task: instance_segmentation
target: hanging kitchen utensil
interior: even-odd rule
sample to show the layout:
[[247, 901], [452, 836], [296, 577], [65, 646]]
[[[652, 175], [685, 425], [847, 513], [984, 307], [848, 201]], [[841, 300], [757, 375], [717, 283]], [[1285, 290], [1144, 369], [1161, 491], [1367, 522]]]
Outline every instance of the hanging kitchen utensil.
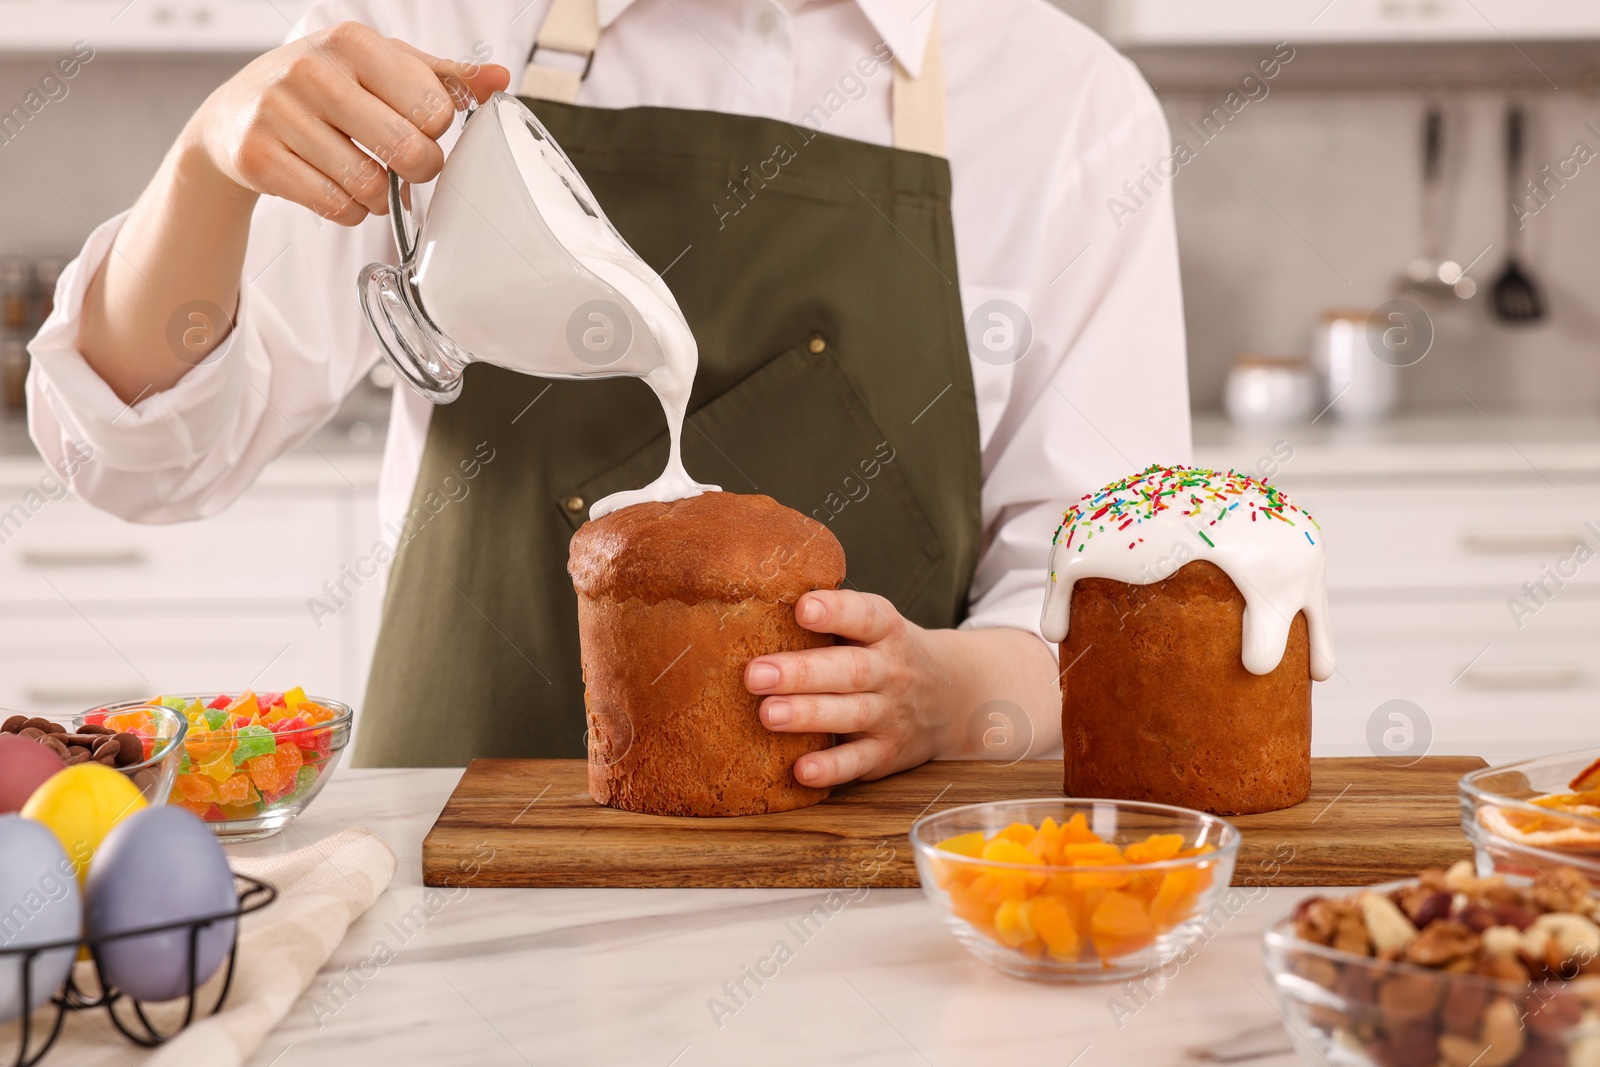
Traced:
[[1417, 294], [1427, 296], [1454, 296], [1460, 299], [1470, 299], [1477, 291], [1476, 281], [1464, 274], [1461, 264], [1442, 255], [1445, 215], [1448, 205], [1445, 198], [1444, 167], [1444, 110], [1438, 103], [1430, 104], [1424, 118], [1422, 155], [1423, 175], [1420, 255], [1406, 267], [1405, 286]]
[[1545, 304], [1539, 286], [1521, 264], [1524, 254], [1524, 220], [1513, 210], [1523, 177], [1523, 161], [1525, 146], [1525, 118], [1521, 105], [1511, 101], [1507, 108], [1505, 134], [1507, 197], [1508, 216], [1506, 226], [1507, 259], [1502, 272], [1492, 286], [1494, 313], [1503, 322], [1522, 324], [1537, 322], [1545, 317]]

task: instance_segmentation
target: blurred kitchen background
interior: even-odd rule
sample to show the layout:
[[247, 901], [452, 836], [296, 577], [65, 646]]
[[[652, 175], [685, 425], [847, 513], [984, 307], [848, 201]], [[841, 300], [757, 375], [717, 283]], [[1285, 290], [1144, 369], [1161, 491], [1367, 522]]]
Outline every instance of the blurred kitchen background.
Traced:
[[[1600, 3], [1567, 0], [1055, 0], [1132, 56], [1160, 95], [1174, 133], [1195, 151], [1175, 179], [1199, 462], [1269, 474], [1316, 513], [1328, 532], [1340, 675], [1317, 691], [1318, 754], [1464, 752], [1500, 757], [1594, 744], [1600, 634], [1600, 577], [1569, 561], [1579, 542], [1600, 550], [1600, 157], [1600, 92]], [[0, 706], [63, 710], [160, 687], [306, 686], [358, 702], [380, 605], [373, 589], [352, 588], [345, 607], [315, 626], [306, 605], [377, 537], [372, 502], [385, 401], [378, 382], [230, 511], [183, 534], [124, 526], [69, 501], [52, 502], [9, 531], [4, 512], [44, 475], [14, 415], [0, 433]], [[0, 0], [0, 112], [20, 102], [77, 39], [91, 42], [96, 57], [21, 132], [0, 134], [0, 298], [25, 284], [23, 261], [46, 282], [94, 224], [130, 204], [192, 109], [251, 54], [281, 41], [301, 3], [246, 0]], [[1521, 276], [1501, 291], [1502, 311], [1543, 314], [1518, 323], [1496, 314], [1496, 284], [1506, 267], [1512, 194], [1523, 203]], [[1540, 195], [1507, 189], [1507, 112], [1522, 109], [1526, 179], [1545, 181]], [[1402, 341], [1381, 360], [1366, 341], [1373, 311], [1400, 297]], [[1427, 255], [1447, 265], [1429, 292], [1404, 283], [1410, 265]], [[17, 345], [0, 348], [0, 380], [10, 389], [19, 370]], [[13, 343], [31, 328], [8, 310], [4, 325]], [[1430, 333], [1432, 347], [1412, 366], [1407, 345]], [[1224, 411], [1232, 372], [1235, 420]]]

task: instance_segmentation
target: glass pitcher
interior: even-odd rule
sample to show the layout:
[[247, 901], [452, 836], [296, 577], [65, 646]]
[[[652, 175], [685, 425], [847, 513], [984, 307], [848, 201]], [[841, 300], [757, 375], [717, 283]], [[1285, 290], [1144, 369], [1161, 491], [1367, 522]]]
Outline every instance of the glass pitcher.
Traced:
[[547, 378], [641, 377], [663, 396], [686, 395], [697, 363], [693, 338], [671, 291], [610, 224], [580, 175], [536, 116], [514, 97], [501, 91], [465, 114], [461, 136], [447, 158], [420, 223], [413, 222], [400, 178], [389, 173], [389, 206], [401, 264], [368, 264], [358, 278], [363, 312], [385, 356], [409, 385], [435, 403], [449, 403], [460, 394], [465, 367], [476, 360]]

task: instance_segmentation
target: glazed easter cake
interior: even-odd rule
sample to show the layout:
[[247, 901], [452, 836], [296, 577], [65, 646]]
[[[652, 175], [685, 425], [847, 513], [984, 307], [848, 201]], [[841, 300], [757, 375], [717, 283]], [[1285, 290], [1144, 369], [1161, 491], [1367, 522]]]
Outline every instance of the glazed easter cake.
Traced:
[[1067, 510], [1053, 540], [1041, 631], [1059, 646], [1066, 795], [1155, 801], [1229, 815], [1280, 809], [1306, 799], [1310, 788], [1311, 681], [1329, 678], [1334, 666], [1328, 631], [1322, 534], [1314, 519], [1273, 487], [1231, 471], [1154, 466], [1085, 496]]

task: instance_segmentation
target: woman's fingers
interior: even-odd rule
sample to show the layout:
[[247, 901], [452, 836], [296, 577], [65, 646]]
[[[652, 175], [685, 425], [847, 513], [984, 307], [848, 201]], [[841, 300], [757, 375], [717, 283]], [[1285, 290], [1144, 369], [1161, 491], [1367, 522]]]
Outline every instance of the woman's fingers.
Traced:
[[877, 777], [888, 770], [876, 770], [888, 766], [888, 744], [878, 738], [864, 737], [817, 752], [808, 753], [798, 758], [794, 770], [796, 779], [805, 785], [815, 787], [832, 786], [867, 776]]
[[339, 225], [354, 226], [368, 217], [368, 209], [326, 175], [320, 168], [302, 159], [279, 141], [254, 148], [243, 168], [242, 176], [252, 188], [260, 190], [271, 189], [273, 194], [308, 208], [322, 217]]
[[424, 62], [454, 97], [457, 108], [465, 108], [467, 101], [458, 95], [463, 88], [481, 103], [494, 92], [508, 89], [510, 81], [510, 70], [498, 64], [478, 64], [439, 58], [399, 39], [389, 39], [394, 46]]
[[880, 693], [853, 693], [843, 694], [779, 696], [766, 698], [759, 707], [762, 723], [770, 730], [785, 732], [807, 732], [845, 734], [864, 732], [883, 721], [888, 711], [887, 699]]
[[[377, 159], [371, 163], [381, 178], [385, 167], [392, 168], [405, 180], [416, 183], [432, 180], [442, 168], [445, 154], [434, 139], [437, 134], [430, 126], [420, 127], [380, 96], [366, 91], [334, 95], [319, 102], [322, 119], [333, 134], [343, 140], [355, 142]], [[444, 90], [436, 84], [430, 91], [440, 96]], [[446, 117], [443, 126], [448, 129], [449, 121]], [[454, 114], [446, 106], [446, 115]]]
[[800, 625], [813, 632], [830, 633], [859, 643], [874, 643], [887, 637], [903, 622], [896, 608], [883, 596], [850, 590], [821, 590], [806, 593], [796, 602], [796, 618]]
[[795, 652], [766, 655], [752, 660], [746, 669], [746, 686], [754, 694], [827, 693], [860, 693], [880, 689], [887, 680], [888, 670], [881, 655], [870, 649], [853, 645], [837, 645]]
[[384, 214], [387, 209], [387, 173], [382, 165], [364, 152], [334, 128], [310, 115], [298, 115], [290, 118], [279, 132], [282, 142], [290, 152], [316, 169], [328, 180], [321, 201], [308, 205], [324, 217], [340, 199], [334, 191], [334, 186], [374, 214]]
[[[384, 36], [367, 26], [348, 21], [318, 32], [259, 57], [212, 94], [185, 132], [199, 143], [216, 175], [252, 192], [288, 198], [342, 224], [387, 211], [387, 168], [413, 183], [431, 180], [442, 170], [444, 156], [436, 140], [450, 129], [458, 109], [509, 84], [506, 68], [445, 60]], [[300, 160], [323, 175], [308, 195], [306, 175], [287, 161]]]

